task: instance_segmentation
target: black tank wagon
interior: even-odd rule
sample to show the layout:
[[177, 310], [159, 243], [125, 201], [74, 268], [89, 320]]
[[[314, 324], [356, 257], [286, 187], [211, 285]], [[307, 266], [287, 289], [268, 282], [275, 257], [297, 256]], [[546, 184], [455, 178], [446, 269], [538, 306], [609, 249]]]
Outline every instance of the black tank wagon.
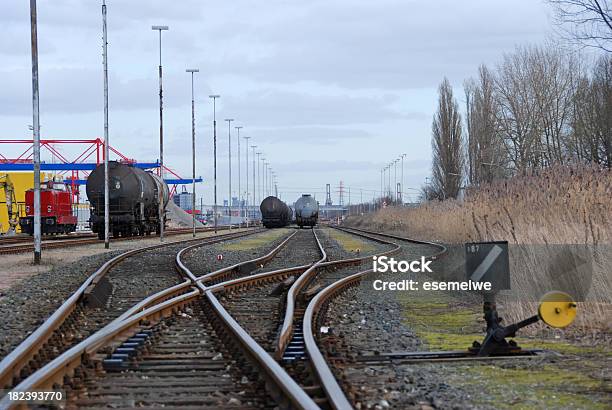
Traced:
[[[110, 217], [109, 230], [114, 237], [140, 235], [148, 235], [154, 232], [159, 233], [159, 219], [158, 215], [159, 201], [162, 201], [164, 210], [168, 203], [169, 197], [169, 189], [165, 182], [158, 176], [127, 164], [111, 161], [109, 165], [109, 211]], [[99, 239], [104, 239], [104, 166], [100, 164], [87, 178], [86, 191], [90, 204], [90, 225], [93, 232], [98, 234]]]
[[262, 224], [267, 228], [278, 228], [286, 226], [290, 223], [290, 210], [287, 205], [275, 196], [269, 196], [264, 199], [260, 205], [260, 209], [262, 217]]

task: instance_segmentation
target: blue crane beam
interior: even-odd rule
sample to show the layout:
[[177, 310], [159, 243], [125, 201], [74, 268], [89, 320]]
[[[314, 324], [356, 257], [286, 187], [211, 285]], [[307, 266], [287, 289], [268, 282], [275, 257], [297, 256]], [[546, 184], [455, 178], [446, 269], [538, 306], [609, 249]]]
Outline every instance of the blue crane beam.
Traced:
[[[185, 185], [190, 184], [192, 183], [192, 179], [175, 179], [165, 178], [164, 181], [169, 185]], [[81, 185], [86, 185], [87, 180], [83, 179], [66, 179], [65, 178], [64, 183], [68, 184]], [[203, 182], [203, 178], [196, 178], [194, 182], [199, 183]]]

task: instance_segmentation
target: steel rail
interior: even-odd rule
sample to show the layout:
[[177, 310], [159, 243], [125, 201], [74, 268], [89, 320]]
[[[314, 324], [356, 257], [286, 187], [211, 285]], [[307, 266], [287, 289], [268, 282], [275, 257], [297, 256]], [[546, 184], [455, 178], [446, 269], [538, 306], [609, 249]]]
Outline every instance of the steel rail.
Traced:
[[314, 323], [316, 322], [315, 316], [323, 304], [328, 302], [329, 299], [347, 288], [347, 287], [359, 282], [362, 276], [373, 271], [370, 269], [346, 277], [339, 280], [328, 286], [318, 293], [310, 302], [305, 312], [303, 321], [304, 339], [306, 349], [314, 370], [325, 392], [329, 402], [333, 409], [352, 409], [352, 405], [349, 402], [322, 354], [318, 348], [313, 332]]
[[297, 230], [286, 238], [280, 244], [265, 255], [253, 259], [238, 263], [198, 277], [195, 277], [191, 272], [184, 264], [181, 259], [182, 255], [196, 247], [196, 246], [189, 247], [182, 250], [177, 254], [176, 261], [177, 268], [183, 272], [195, 282], [200, 282], [207, 283], [225, 279], [233, 274], [254, 271], [258, 266], [262, 267], [275, 257], [288, 243], [297, 233]]
[[210, 280], [219, 276], [226, 276], [235, 271], [239, 272], [243, 270], [248, 270], [248, 266], [254, 266], [260, 263], [266, 263], [285, 247], [288, 242], [296, 233], [290, 235], [281, 243], [266, 255], [247, 261], [238, 263], [218, 270], [197, 278], [185, 264], [182, 259], [185, 253], [199, 247], [206, 245], [210, 243], [197, 244], [181, 249], [177, 254], [175, 258], [175, 267], [186, 280], [179, 284], [161, 291], [148, 297], [132, 307], [114, 320], [117, 321], [122, 321], [138, 312], [170, 298], [174, 297], [184, 292], [199, 281]]
[[[214, 295], [211, 290], [206, 290], [205, 295], [209, 302], [215, 310], [226, 327], [240, 343], [246, 354], [256, 362], [264, 377], [269, 388], [273, 386], [277, 392], [269, 391], [273, 396], [281, 408], [312, 409], [321, 409], [313, 400], [287, 372], [281, 367], [279, 363], [262, 348], [236, 321], [225, 309]], [[199, 286], [204, 287], [200, 282]]]
[[[86, 237], [60, 238], [55, 238], [52, 240], [46, 239], [41, 245], [43, 249], [48, 249], [63, 248], [63, 247], [95, 244], [102, 243], [97, 237], [96, 235], [87, 236], [81, 235]], [[1, 243], [4, 241], [0, 239], [0, 254], [16, 254], [25, 252], [29, 252], [33, 250], [33, 243], [22, 244], [19, 242], [28, 242], [27, 240], [19, 241], [14, 245]], [[192, 233], [192, 229], [180, 228], [166, 231], [166, 235], [171, 236]], [[125, 237], [113, 238], [112, 242], [135, 240], [149, 239], [155, 236], [131, 236], [129, 237]], [[200, 227], [202, 228], [197, 228], [198, 232], [209, 232], [214, 230], [214, 228], [206, 227]], [[230, 229], [227, 227], [220, 228], [220, 230], [225, 230]]]
[[[285, 314], [275, 353], [276, 358], [281, 359], [293, 333], [293, 320], [295, 312], [295, 303], [297, 296], [304, 288], [316, 275], [319, 268], [325, 268], [334, 267], [352, 264], [359, 265], [373, 256], [366, 256], [341, 260], [332, 262], [325, 262], [327, 256], [315, 233], [317, 242], [324, 257], [320, 260], [308, 268], [294, 283], [289, 290], [287, 297]], [[402, 247], [393, 243], [362, 233], [353, 233], [350, 234], [364, 237], [371, 240], [389, 245], [396, 245], [393, 249], [377, 254], [377, 256], [381, 256], [398, 252]]]
[[[153, 321], [204, 294], [214, 311], [226, 328], [239, 342], [243, 352], [255, 362], [262, 372], [273, 395], [280, 405], [292, 408], [305, 409], [319, 409], [317, 405], [285, 371], [231, 316], [212, 293], [236, 283], [257, 280], [267, 280], [263, 277], [285, 277], [301, 267], [284, 269], [258, 274], [256, 278], [251, 277], [234, 279], [208, 288], [199, 281], [195, 283], [197, 290], [181, 295], [149, 307], [140, 312], [123, 313], [122, 320], [117, 319], [64, 353], [20, 383], [13, 391], [29, 391], [51, 389], [55, 383], [62, 384], [65, 376], [70, 375], [77, 367], [103, 347], [122, 338], [127, 339], [131, 331], [145, 319]], [[154, 297], [161, 298], [163, 293], [167, 296], [177, 291], [183, 291], [194, 283], [187, 281], [148, 298], [148, 303], [152, 302]], [[183, 263], [184, 274], [190, 278], [196, 278]], [[4, 408], [5, 402], [0, 402], [0, 408]], [[140, 308], [144, 306], [146, 300], [142, 300]], [[274, 250], [266, 255], [275, 254]]]
[[[328, 303], [330, 299], [345, 291], [348, 287], [355, 286], [361, 281], [362, 277], [373, 272], [372, 268], [345, 277], [331, 284], [315, 295], [308, 305], [304, 314], [303, 325], [304, 343], [313, 368], [325, 392], [331, 407], [335, 409], [351, 409], [352, 407], [318, 347], [313, 333], [318, 317], [321, 308]], [[438, 248], [440, 251], [426, 257], [433, 259], [446, 252], [446, 247], [440, 244], [400, 237], [392, 235], [357, 229], [353, 231], [339, 227], [335, 228], [348, 233], [376, 240], [374, 235], [392, 239], [428, 245]], [[401, 245], [395, 244], [396, 248], [386, 253], [395, 252], [401, 250]]]
[[[53, 390], [55, 384], [63, 385], [65, 376], [72, 374], [76, 368], [88, 360], [101, 348], [113, 342], [127, 339], [134, 329], [139, 328], [142, 320], [156, 321], [163, 317], [167, 317], [184, 305], [192, 301], [200, 296], [200, 290], [196, 289], [191, 292], [176, 297], [151, 307], [130, 317], [125, 320], [112, 322], [97, 332], [91, 335], [66, 351], [28, 377], [13, 389], [14, 392], [20, 392]], [[21, 404], [12, 402], [5, 396], [0, 402], [0, 409], [10, 409]]]
[[443, 254], [447, 252], [446, 246], [440, 243], [428, 241], [419, 240], [386, 233], [384, 233], [357, 228], [351, 227], [333, 227], [336, 229], [342, 230], [346, 232], [349, 231], [355, 231], [372, 235], [376, 235], [392, 239], [400, 240], [420, 244], [429, 245], [438, 248], [440, 251], [433, 254], [427, 256], [428, 258], [435, 259]]
[[295, 313], [295, 305], [297, 296], [302, 289], [304, 288], [311, 278], [313, 273], [319, 265], [327, 260], [327, 255], [314, 229], [312, 229], [321, 257], [320, 259], [308, 267], [296, 280], [292, 285], [287, 293], [285, 313], [275, 353], [276, 359], [281, 359], [286, 348], [293, 334], [293, 321]]
[[[18, 377], [21, 371], [36, 355], [53, 334], [55, 330], [63, 324], [86, 294], [92, 291], [102, 278], [115, 266], [127, 258], [147, 251], [167, 246], [198, 241], [203, 241], [205, 245], [232, 238], [253, 234], [258, 231], [252, 231], [232, 233], [204, 238], [198, 238], [153, 245], [127, 251], [107, 261], [83, 282], [81, 286], [32, 333], [13, 350], [0, 361], [0, 388], [11, 385], [13, 378]], [[143, 306], [148, 306], [155, 301], [176, 293], [168, 293], [168, 288], [162, 295], [156, 294], [144, 300], [129, 310], [130, 314], [136, 312]], [[187, 287], [186, 282], [176, 286]]]

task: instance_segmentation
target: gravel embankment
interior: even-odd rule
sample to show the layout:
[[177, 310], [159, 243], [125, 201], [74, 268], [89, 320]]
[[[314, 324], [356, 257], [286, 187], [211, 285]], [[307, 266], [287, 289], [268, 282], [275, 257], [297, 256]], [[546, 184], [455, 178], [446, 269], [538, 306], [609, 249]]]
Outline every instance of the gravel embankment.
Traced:
[[330, 303], [326, 322], [333, 334], [342, 341], [342, 355], [346, 361], [343, 370], [336, 375], [344, 381], [343, 388], [349, 393], [356, 408], [368, 408], [381, 409], [390, 407], [403, 409], [460, 408], [471, 408], [466, 394], [445, 384], [444, 370], [442, 366], [430, 364], [416, 365], [387, 364], [383, 365], [371, 365], [352, 361], [354, 355], [370, 355], [382, 352], [390, 352], [422, 350], [422, 343], [414, 333], [402, 323], [402, 307], [391, 292], [381, 292], [362, 286], [347, 291]]

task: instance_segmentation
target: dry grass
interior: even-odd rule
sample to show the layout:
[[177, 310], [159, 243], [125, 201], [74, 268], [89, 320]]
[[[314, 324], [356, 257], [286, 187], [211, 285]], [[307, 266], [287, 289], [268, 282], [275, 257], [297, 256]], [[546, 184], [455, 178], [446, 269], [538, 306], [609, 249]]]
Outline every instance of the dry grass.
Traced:
[[[556, 166], [536, 174], [517, 177], [485, 185], [467, 192], [464, 201], [452, 200], [426, 203], [417, 208], [388, 208], [350, 223], [381, 230], [395, 231], [411, 237], [457, 244], [473, 241], [506, 240], [510, 243], [512, 286], [516, 294], [533, 294], [534, 285], [544, 289], [555, 284], [560, 278], [551, 276], [551, 270], [564, 269], [566, 260], [551, 256], [560, 249], [572, 250], [588, 256], [592, 265], [592, 277], [573, 277], [569, 280], [586, 303], [580, 303], [580, 314], [574, 327], [588, 332], [611, 328], [612, 276], [612, 171], [590, 167], [578, 167]], [[534, 314], [536, 303], [520, 302], [505, 300], [504, 307], [507, 323]], [[584, 270], [577, 269], [572, 275], [584, 275]]]

